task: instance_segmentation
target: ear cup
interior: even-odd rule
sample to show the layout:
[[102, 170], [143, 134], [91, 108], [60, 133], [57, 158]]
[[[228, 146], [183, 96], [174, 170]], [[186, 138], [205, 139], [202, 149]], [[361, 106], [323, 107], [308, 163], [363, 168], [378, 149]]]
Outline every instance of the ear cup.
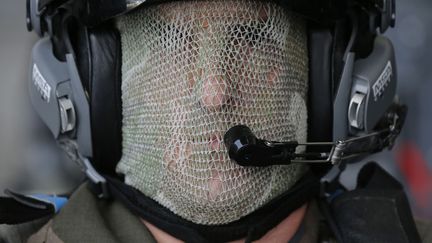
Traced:
[[332, 141], [333, 113], [333, 97], [331, 76], [333, 39], [329, 29], [310, 28], [308, 37], [309, 45], [309, 70], [308, 117], [308, 141], [313, 141], [317, 142], [326, 141]]
[[121, 103], [121, 53], [120, 36], [118, 32], [111, 23], [110, 23], [90, 29], [85, 28], [77, 32], [74, 48], [78, 66], [83, 85], [89, 100], [91, 115], [91, 122], [93, 153], [92, 164], [100, 173], [111, 175], [115, 175], [115, 170], [117, 163], [121, 157], [121, 146], [122, 142], [121, 129], [122, 120]]
[[[332, 140], [333, 114], [333, 100], [331, 75], [333, 43], [333, 37], [328, 29], [320, 28], [309, 28], [308, 40], [309, 50], [309, 76], [308, 111], [308, 141], [320, 142]], [[327, 165], [316, 165], [309, 167], [318, 175], [322, 175], [326, 173], [330, 167]], [[328, 148], [322, 147], [314, 147], [308, 148], [308, 152], [323, 152], [323, 150], [328, 150]]]

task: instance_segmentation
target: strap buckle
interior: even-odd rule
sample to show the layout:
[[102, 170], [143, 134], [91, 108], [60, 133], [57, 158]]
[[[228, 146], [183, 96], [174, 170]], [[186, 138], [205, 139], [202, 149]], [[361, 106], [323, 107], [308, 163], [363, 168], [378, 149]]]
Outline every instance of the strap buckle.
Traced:
[[110, 195], [106, 179], [100, 174], [96, 170], [91, 163], [89, 159], [81, 155], [78, 151], [78, 146], [76, 142], [72, 140], [68, 139], [59, 140], [59, 146], [63, 148], [63, 149], [71, 160], [78, 164], [78, 165], [85, 174], [88, 179], [90, 180], [91, 184], [91, 188], [98, 198], [108, 199]]

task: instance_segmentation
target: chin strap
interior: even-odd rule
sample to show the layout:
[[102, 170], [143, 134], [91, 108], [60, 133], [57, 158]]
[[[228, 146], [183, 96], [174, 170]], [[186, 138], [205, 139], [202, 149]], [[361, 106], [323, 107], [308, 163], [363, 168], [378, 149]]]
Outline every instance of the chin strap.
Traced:
[[5, 190], [5, 194], [9, 197], [0, 197], [0, 224], [19, 224], [54, 215], [57, 212], [67, 203], [68, 198], [54, 195], [43, 195], [39, 194], [29, 195], [24, 195], [14, 192], [10, 190]]

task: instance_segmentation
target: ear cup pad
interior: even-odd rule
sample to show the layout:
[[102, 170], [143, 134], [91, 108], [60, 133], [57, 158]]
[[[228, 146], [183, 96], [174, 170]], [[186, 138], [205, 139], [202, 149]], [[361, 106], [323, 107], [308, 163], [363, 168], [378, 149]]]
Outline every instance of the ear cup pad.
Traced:
[[121, 103], [121, 52], [120, 35], [111, 23], [90, 29], [83, 29], [76, 37], [77, 44], [75, 49], [75, 53], [83, 85], [87, 93], [89, 99], [91, 114], [91, 123], [93, 152], [92, 165], [101, 173], [115, 176], [115, 169], [117, 164], [121, 157], [121, 146], [122, 142], [121, 129], [122, 120]]
[[[332, 141], [333, 119], [333, 99], [331, 70], [332, 68], [332, 59], [333, 37], [328, 29], [316, 27], [310, 27], [308, 35], [309, 63], [309, 67], [308, 116], [308, 141], [315, 142]], [[310, 167], [317, 175], [323, 175], [330, 169], [330, 165], [317, 165], [319, 164]], [[318, 147], [308, 148], [308, 152], [323, 152], [330, 149], [322, 146]]]
[[333, 99], [331, 70], [332, 66], [332, 57], [333, 39], [329, 29], [310, 28], [308, 37], [309, 45], [309, 86], [308, 101], [309, 105], [308, 110], [308, 141], [320, 142], [325, 141], [332, 141], [333, 117]]

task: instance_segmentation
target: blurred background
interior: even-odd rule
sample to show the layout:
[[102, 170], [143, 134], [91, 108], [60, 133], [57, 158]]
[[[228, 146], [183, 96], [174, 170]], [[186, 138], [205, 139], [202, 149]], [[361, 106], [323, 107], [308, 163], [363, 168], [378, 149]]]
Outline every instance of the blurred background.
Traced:
[[[7, 186], [23, 190], [37, 189], [40, 193], [64, 193], [73, 189], [82, 178], [77, 167], [63, 155], [57, 147], [48, 130], [41, 122], [32, 109], [27, 91], [29, 62], [32, 45], [38, 39], [35, 33], [27, 33], [25, 21], [25, 0], [3, 0], [0, 9], [0, 195]], [[410, 197], [416, 217], [432, 219], [432, 126], [432, 48], [432, 14], [432, 0], [397, 0], [397, 26], [386, 34], [394, 43], [397, 57], [400, 100], [409, 106], [408, 118], [404, 130], [395, 147], [392, 151], [382, 153], [369, 159], [378, 161], [404, 184]], [[352, 185], [359, 165], [351, 167], [349, 172], [343, 175], [342, 180]]]
[[38, 39], [37, 34], [27, 32], [25, 18], [26, 0], [2, 0], [0, 10], [0, 129], [0, 194], [7, 187], [22, 189], [36, 188], [41, 192], [53, 192], [62, 193], [72, 189], [80, 177], [79, 169], [57, 148], [56, 143], [49, 132], [32, 108], [28, 94], [28, 86], [29, 64], [32, 46]]

